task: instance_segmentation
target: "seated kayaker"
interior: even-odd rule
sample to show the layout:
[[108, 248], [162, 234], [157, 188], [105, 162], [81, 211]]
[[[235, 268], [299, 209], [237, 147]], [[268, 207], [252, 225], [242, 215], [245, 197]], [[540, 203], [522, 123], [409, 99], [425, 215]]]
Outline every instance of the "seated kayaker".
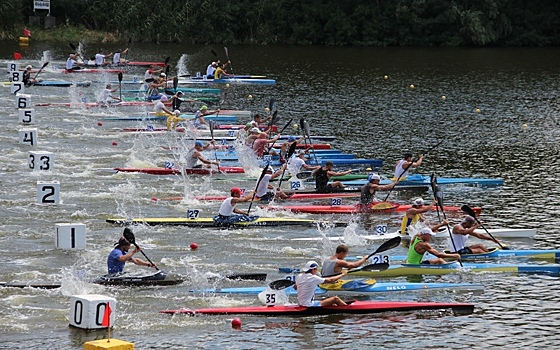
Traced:
[[283, 199], [291, 197], [285, 193], [279, 188], [276, 189], [276, 192], [273, 191], [274, 187], [270, 183], [271, 180], [282, 175], [285, 165], [276, 172], [272, 167], [268, 166], [266, 173], [257, 183], [258, 185], [256, 189], [255, 198], [264, 201], [272, 201], [276, 197]]
[[229, 60], [225, 65], [218, 61], [217, 67], [214, 73], [214, 79], [221, 79], [225, 77], [230, 77], [234, 75], [230, 74], [226, 73], [225, 69], [226, 65], [230, 64]]
[[195, 142], [194, 148], [189, 149], [185, 157], [186, 163], [185, 167], [188, 169], [197, 168], [203, 167], [197, 162], [199, 161], [209, 167], [213, 164], [220, 166], [218, 161], [211, 161], [207, 159], [203, 156], [201, 152], [209, 148], [214, 144], [215, 140], [212, 140], [205, 145], [203, 142], [199, 140]]
[[307, 165], [306, 162], [305, 156], [306, 154], [304, 150], [300, 150], [297, 155], [296, 157], [293, 157], [289, 159], [287, 164], [289, 172], [293, 175], [296, 175], [301, 171], [301, 167], [302, 168], [308, 171], [312, 171], [317, 169], [321, 167], [320, 165], [314, 166]]
[[435, 199], [429, 206], [424, 206], [424, 200], [421, 198], [417, 198], [412, 201], [412, 207], [406, 211], [401, 223], [401, 227], [400, 231], [402, 235], [408, 235], [407, 231], [409, 226], [414, 224], [418, 222], [424, 222], [424, 218], [421, 214], [431, 210], [436, 203]]
[[243, 211], [235, 207], [237, 203], [246, 202], [251, 201], [252, 197], [248, 196], [242, 197], [242, 193], [241, 189], [237, 187], [233, 187], [230, 191], [230, 197], [226, 198], [222, 203], [219, 210], [219, 214], [213, 218], [215, 222], [225, 225], [232, 224], [236, 222], [248, 221], [252, 221], [255, 217], [248, 216], [248, 211]]
[[79, 66], [84, 64], [82, 63], [78, 63], [76, 59], [80, 56], [76, 53], [71, 53], [68, 58], [66, 62], [66, 66], [65, 67], [67, 71], [78, 70], [82, 68]]
[[123, 271], [126, 262], [130, 261], [137, 265], [141, 266], [145, 266], [152, 267], [156, 268], [157, 266], [141, 259], [136, 258], [132, 257], [137, 253], [141, 251], [141, 247], [135, 247], [133, 251], [129, 251], [131, 247], [131, 243], [127, 241], [125, 237], [121, 237], [117, 243], [115, 244], [115, 248], [112, 250], [107, 259], [108, 273], [111, 274], [124, 272]]
[[328, 258], [323, 261], [321, 272], [322, 276], [327, 276], [336, 274], [342, 272], [343, 268], [349, 269], [352, 268], [356, 268], [360, 266], [366, 262], [368, 256], [365, 256], [358, 260], [354, 262], [349, 262], [345, 260], [346, 256], [348, 255], [349, 249], [345, 244], [340, 244], [336, 249], [335, 254]]
[[129, 50], [129, 48], [126, 48], [126, 49], [122, 51], [120, 50], [116, 50], [113, 57], [113, 63], [114, 65], [125, 64], [127, 63], [127, 60], [122, 58], [121, 59], [121, 55], [126, 54]]
[[[439, 228], [449, 223], [446, 219], [443, 223], [436, 225], [431, 228], [429, 227], [425, 227], [417, 234], [412, 238], [409, 249], [407, 259], [407, 264], [425, 264], [436, 265], [445, 264], [446, 262], [443, 258], [448, 258], [461, 259], [460, 255], [455, 253], [451, 254], [443, 253], [438, 251], [430, 245], [431, 238], [437, 233]], [[429, 260], [422, 260], [426, 252], [427, 252], [437, 257]]]
[[372, 203], [375, 199], [376, 191], [384, 191], [392, 189], [397, 183], [397, 182], [391, 184], [383, 185], [379, 185], [380, 179], [381, 179], [379, 175], [375, 173], [370, 173], [368, 176], [368, 182], [362, 186], [361, 190], [360, 203], [362, 205], [367, 205]]
[[475, 231], [481, 224], [475, 222], [475, 219], [471, 216], [467, 215], [462, 222], [453, 227], [451, 237], [452, 241], [450, 240], [450, 251], [456, 251], [460, 254], [476, 254], [488, 252], [488, 248], [481, 244], [477, 244], [466, 246], [466, 242], [470, 235], [483, 240], [488, 240], [499, 244], [499, 242], [493, 238], [484, 234], [475, 232]]
[[253, 151], [257, 157], [261, 157], [264, 155], [279, 155], [276, 151], [268, 147], [270, 142], [273, 143], [277, 141], [281, 135], [277, 134], [274, 138], [268, 140], [268, 134], [265, 132], [260, 132], [256, 140], [253, 142], [252, 147]]
[[181, 113], [179, 110], [174, 110], [172, 116], [169, 116], [167, 119], [166, 124], [167, 130], [171, 130], [171, 129], [175, 130], [177, 126], [177, 124], [183, 121], [185, 121], [185, 119], [180, 117]]
[[332, 161], [327, 161], [324, 166], [314, 170], [311, 175], [315, 177], [316, 181], [316, 192], [321, 193], [330, 193], [334, 192], [338, 189], [343, 189], [345, 186], [339, 181], [335, 181], [329, 184], [330, 178], [334, 176], [341, 176], [346, 175], [352, 172], [352, 169], [342, 172], [333, 172], [334, 165]]
[[207, 66], [206, 75], [207, 79], [212, 79], [214, 78], [214, 74], [217, 67], [217, 62], [210, 62], [212, 63]]
[[418, 160], [415, 162], [413, 162], [413, 154], [407, 151], [404, 155], [404, 159], [399, 160], [395, 165], [395, 169], [394, 180], [405, 180], [409, 173], [409, 169], [412, 167], [417, 167], [422, 164], [423, 156], [424, 155], [420, 154]]
[[32, 68], [34, 68], [30, 65], [27, 65], [25, 70], [23, 73], [22, 81], [25, 85], [26, 86], [30, 86], [38, 82], [36, 79], [32, 78], [31, 79]]
[[253, 116], [253, 120], [254, 124], [257, 124], [254, 126], [259, 126], [257, 125], [263, 124], [272, 119], [272, 117], [271, 115], [267, 117], [263, 117], [258, 113]]
[[205, 105], [202, 105], [200, 109], [195, 112], [195, 115], [193, 120], [192, 123], [195, 128], [201, 130], [209, 129], [209, 125], [207, 121], [206, 121], [204, 117], [210, 115], [219, 113], [219, 110], [211, 111], [207, 109], [209, 108]]
[[112, 88], [112, 84], [107, 84], [105, 89], [103, 90], [99, 99], [99, 103], [101, 104], [108, 105], [112, 103], [119, 102], [122, 100], [118, 97], [114, 96], [115, 95], [111, 94], [119, 90], [119, 87]]
[[317, 275], [316, 274], [318, 270], [318, 263], [314, 261], [308, 261], [302, 270], [302, 273], [297, 274], [294, 287], [297, 291], [298, 304], [301, 306], [310, 307], [343, 306], [348, 304], [337, 296], [333, 296], [319, 301], [314, 301], [315, 290], [318, 285], [325, 283], [332, 283], [347, 275], [347, 270], [343, 270], [340, 275], [324, 278]]
[[166, 116], [173, 115], [172, 111], [171, 111], [165, 107], [164, 103], [168, 100], [167, 96], [162, 94], [159, 98], [159, 99], [153, 101], [154, 106], [153, 109], [155, 116]]
[[95, 56], [95, 65], [98, 66], [103, 66], [107, 64], [109, 64], [109, 62], [106, 62], [105, 59], [110, 56], [114, 54], [112, 53], [105, 55], [103, 50], [101, 48], [98, 53]]

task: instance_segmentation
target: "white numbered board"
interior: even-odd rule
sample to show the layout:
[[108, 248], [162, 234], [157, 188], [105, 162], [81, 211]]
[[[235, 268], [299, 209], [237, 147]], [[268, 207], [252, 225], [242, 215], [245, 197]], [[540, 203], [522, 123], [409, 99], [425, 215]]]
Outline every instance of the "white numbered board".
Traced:
[[389, 263], [390, 257], [387, 255], [375, 255], [371, 257], [370, 257], [368, 265], [369, 264], [376, 264], [385, 263]]
[[86, 249], [86, 225], [81, 223], [59, 223], [55, 225], [56, 232], [55, 239], [55, 244], [56, 248], [63, 249]]
[[10, 90], [11, 94], [16, 94], [14, 95], [20, 94], [24, 94], [25, 92], [25, 84], [22, 82], [11, 82], [10, 86]]
[[19, 123], [24, 124], [34, 124], [35, 122], [35, 109], [18, 109], [18, 117]]
[[36, 171], [49, 171], [54, 168], [55, 158], [54, 153], [50, 152], [42, 151], [28, 151], [28, 165], [31, 170]]
[[69, 322], [71, 326], [77, 327], [83, 329], [98, 329], [107, 328], [102, 326], [103, 318], [108, 302], [112, 311], [109, 320], [110, 327], [114, 324], [116, 316], [116, 298], [93, 294], [91, 295], [75, 295], [71, 297], [69, 315]]
[[22, 109], [30, 108], [32, 107], [31, 102], [31, 95], [27, 94], [19, 93], [21, 94], [16, 94], [15, 103], [15, 108]]
[[375, 235], [383, 235], [388, 233], [388, 226], [385, 224], [379, 224], [375, 226], [374, 231]]
[[45, 205], [56, 205], [60, 203], [60, 183], [57, 181], [52, 181], [48, 182], [42, 181], [37, 181], [37, 203]]
[[23, 82], [23, 72], [17, 71], [11, 71], [13, 72], [9, 72], [9, 80], [12, 82]]
[[33, 146], [37, 145], [38, 141], [38, 136], [37, 129], [20, 129], [19, 132], [19, 143], [24, 145]]
[[187, 212], [187, 218], [190, 219], [197, 219], [199, 217], [201, 210], [199, 209], [188, 209]]
[[6, 67], [8, 72], [10, 73], [14, 71], [18, 71], [18, 64], [14, 62], [7, 62], [7, 66]]
[[303, 189], [303, 184], [301, 180], [297, 179], [298, 180], [290, 180], [289, 182], [290, 186], [290, 190], [295, 191], [297, 191]]
[[341, 206], [342, 204], [342, 198], [331, 198], [331, 206]]

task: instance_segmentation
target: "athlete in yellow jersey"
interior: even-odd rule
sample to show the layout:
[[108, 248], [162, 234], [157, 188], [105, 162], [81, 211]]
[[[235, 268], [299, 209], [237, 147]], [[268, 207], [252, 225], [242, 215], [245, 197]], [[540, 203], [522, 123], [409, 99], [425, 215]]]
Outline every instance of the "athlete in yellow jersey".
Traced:
[[402, 220], [401, 227], [400, 231], [402, 235], [408, 235], [407, 228], [412, 225], [419, 221], [424, 223], [424, 219], [421, 214], [426, 212], [432, 210], [434, 203], [435, 205], [435, 200], [428, 206], [424, 206], [424, 202], [422, 198], [418, 198], [413, 200], [413, 204], [411, 208], [407, 210]]

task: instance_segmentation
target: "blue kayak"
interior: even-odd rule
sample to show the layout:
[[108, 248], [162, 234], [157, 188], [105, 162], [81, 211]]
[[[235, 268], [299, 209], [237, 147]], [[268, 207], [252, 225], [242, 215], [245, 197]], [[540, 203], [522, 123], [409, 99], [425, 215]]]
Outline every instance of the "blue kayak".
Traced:
[[[385, 293], [409, 291], [421, 291], [442, 289], [449, 290], [459, 290], [468, 291], [483, 290], [484, 286], [480, 284], [462, 283], [421, 283], [399, 282], [389, 282], [385, 283], [372, 280], [354, 279], [356, 280], [343, 280], [329, 285], [325, 284], [316, 287], [315, 294], [320, 296], [339, 295], [364, 295], [380, 293]], [[222, 294], [243, 294], [256, 295], [266, 290], [266, 287], [241, 287], [239, 288], [205, 289], [199, 290], [191, 290], [192, 293], [201, 293], [205, 294], [209, 293]], [[289, 295], [297, 295], [297, 291], [291, 286], [283, 290]]]
[[[464, 184], [484, 186], [500, 186], [504, 184], [504, 180], [500, 178], [450, 178], [438, 177], [436, 182], [440, 185], [457, 184]], [[431, 184], [430, 176], [412, 175], [403, 180], [401, 180], [397, 186], [402, 185], [425, 185], [430, 186]], [[367, 182], [367, 178], [362, 180], [342, 181], [343, 184], [347, 186], [363, 186]], [[393, 181], [384, 179], [380, 181], [381, 185], [393, 183], [391, 182]]]
[[[554, 249], [544, 249], [522, 250], [509, 249], [505, 250], [497, 248], [491, 248], [488, 253], [472, 254], [467, 254], [461, 255], [462, 260], [474, 261], [472, 260], [495, 259], [523, 258], [532, 259], [537, 259], [550, 260], [556, 262], [560, 262], [560, 250]], [[392, 256], [390, 260], [399, 260], [403, 261], [408, 258], [405, 256]]]
[[[318, 158], [316, 163], [315, 159], [309, 159], [305, 162], [309, 165], [316, 165], [320, 164], [324, 166], [327, 161], [331, 161], [336, 166], [348, 166], [359, 165], [371, 167], [382, 167], [382, 159], [363, 159], [359, 158], [349, 159], [326, 159]], [[279, 167], [283, 165], [279, 160], [273, 160], [269, 161], [262, 158], [259, 162], [259, 166], [263, 167], [267, 164], [274, 167]], [[240, 162], [225, 162], [224, 165], [233, 166], [240, 166]], [[351, 187], [357, 187], [355, 186], [348, 186]]]

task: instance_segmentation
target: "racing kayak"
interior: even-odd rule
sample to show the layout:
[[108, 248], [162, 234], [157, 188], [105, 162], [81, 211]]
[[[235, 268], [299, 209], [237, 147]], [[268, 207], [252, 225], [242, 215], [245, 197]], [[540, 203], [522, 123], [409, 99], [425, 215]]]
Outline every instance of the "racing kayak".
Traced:
[[[32, 86], [41, 86], [62, 87], [68, 87], [72, 86], [83, 87], [88, 87], [92, 84], [91, 83], [90, 81], [79, 82], [61, 81], [54, 81], [44, 80], [32, 84]], [[11, 84], [11, 82], [2, 82], [3, 87], [9, 87]]]
[[[219, 169], [205, 168], [187, 168], [183, 169], [185, 175], [200, 175], [219, 174], [228, 173], [226, 174], [240, 173], [244, 173], [244, 169], [241, 167], [234, 167], [220, 166]], [[154, 175], [179, 175], [183, 173], [181, 169], [171, 168], [112, 168], [117, 172], [129, 172], [142, 173]]]
[[[350, 295], [366, 295], [391, 292], [416, 291], [436, 290], [440, 289], [470, 291], [479, 291], [484, 289], [484, 286], [480, 284], [460, 283], [425, 283], [391, 282], [385, 283], [372, 280], [355, 279], [351, 280], [340, 280], [334, 283], [328, 284], [322, 284], [316, 287], [315, 292], [315, 296]], [[256, 295], [268, 289], [266, 287], [242, 287], [238, 288], [229, 288], [213, 289], [191, 290], [192, 293], [205, 294], [209, 293], [222, 294], [245, 294]], [[297, 295], [297, 292], [292, 285], [284, 290], [287, 295]]]
[[[336, 198], [343, 198], [358, 197], [361, 195], [358, 193], [354, 193], [350, 192], [350, 193], [341, 192], [339, 193], [294, 193], [288, 198], [285, 200], [300, 200], [313, 199]], [[229, 197], [225, 196], [216, 195], [214, 196], [198, 196], [194, 198], [198, 200], [211, 201], [222, 201]], [[172, 197], [175, 198], [183, 198], [181, 197]]]
[[462, 260], [500, 259], [505, 258], [528, 258], [535, 259], [554, 260], [554, 262], [560, 262], [560, 250], [554, 249], [543, 249], [521, 250], [517, 250], [513, 249], [509, 250], [503, 250], [496, 247], [489, 249], [489, 252], [477, 254], [465, 254], [460, 256]]
[[74, 69], [70, 70], [64, 69], [59, 72], [66, 74], [73, 73], [124, 73], [124, 69], [110, 68], [83, 68], [81, 69]]
[[153, 102], [143, 101], [125, 101], [121, 102], [107, 104], [103, 104], [96, 102], [58, 102], [40, 103], [36, 103], [35, 106], [42, 107], [68, 107], [81, 108], [104, 107], [119, 107], [142, 106], [153, 106]]
[[[536, 233], [536, 229], [523, 229], [501, 228], [497, 228], [488, 230], [493, 237], [508, 238], [532, 238]], [[407, 235], [401, 235], [400, 231], [397, 231], [384, 234], [360, 235], [353, 236], [349, 239], [356, 240], [360, 240], [373, 241], [384, 240], [396, 237], [400, 237], [404, 240], [410, 241], [411, 237]], [[345, 237], [341, 236], [329, 236], [327, 237], [311, 237], [297, 238], [291, 239], [297, 241], [321, 241], [326, 238], [331, 241], [345, 242]], [[448, 239], [449, 235], [444, 231], [440, 231], [433, 237], [440, 239]], [[477, 229], [474, 232], [486, 234], [485, 230]], [[510, 250], [503, 250], [505, 255]]]
[[[387, 202], [380, 202], [365, 206], [360, 204], [352, 205], [329, 206], [321, 205], [304, 205], [282, 206], [268, 206], [268, 210], [289, 211], [297, 213], [322, 214], [343, 214], [366, 213], [379, 213], [404, 212], [411, 208], [411, 205], [402, 205], [397, 203]], [[444, 211], [459, 212], [461, 211], [461, 207], [455, 206], [444, 206]], [[482, 210], [479, 206], [472, 209], [478, 214], [480, 214]], [[435, 206], [432, 210], [436, 210]]]
[[[500, 178], [441, 178], [437, 177], [437, 185], [462, 184], [484, 186], [500, 186], [504, 184], [504, 180]], [[400, 181], [398, 185], [417, 184], [426, 185], [430, 185], [431, 181], [429, 176], [424, 176], [415, 174], [415, 175], [410, 176], [405, 179]], [[367, 183], [367, 178], [362, 180], [355, 180], [343, 181], [343, 184], [350, 186], [362, 186]], [[379, 183], [383, 185], [392, 183], [392, 180], [383, 180]]]
[[[181, 92], [184, 94], [190, 94], [194, 93], [205, 94], [219, 94], [221, 93], [221, 89], [215, 88], [189, 88], [183, 87], [179, 89], [177, 89], [177, 92]], [[169, 95], [173, 95], [176, 93], [174, 89], [168, 89], [165, 89], [165, 93]]]
[[178, 79], [178, 85], [199, 84], [244, 84], [242, 85], [249, 84], [268, 85], [272, 85], [276, 83], [275, 79], [244, 78], [240, 78], [234, 77], [236, 78], [212, 79], [206, 79], [208, 80], [200, 79]]
[[304, 219], [286, 218], [276, 217], [268, 218], [258, 217], [250, 221], [244, 221], [232, 223], [226, 226], [217, 222], [210, 216], [205, 218], [136, 218], [132, 219], [120, 218], [108, 218], [106, 222], [119, 225], [142, 224], [154, 226], [159, 225], [187, 226], [192, 227], [214, 227], [239, 228], [273, 226], [304, 226], [317, 227], [317, 225], [328, 227], [344, 227], [348, 225], [348, 222], [327, 221]]
[[[549, 264], [545, 265], [498, 264], [492, 263], [463, 263], [463, 267], [457, 262], [451, 262], [439, 265], [415, 264], [398, 264], [389, 266], [389, 268], [383, 271], [360, 271], [359, 268], [352, 273], [357, 276], [378, 277], [384, 276], [391, 277], [411, 275], [441, 275], [453, 273], [470, 272], [507, 272], [521, 274], [535, 274], [559, 277], [560, 273], [560, 265]], [[300, 269], [281, 268], [279, 272], [297, 273]]]
[[[168, 119], [168, 115], [160, 116], [149, 114], [134, 116], [126, 117], [108, 117], [102, 118], [102, 120], [109, 121], [164, 121]], [[213, 120], [219, 122], [237, 122], [238, 117], [234, 115], [227, 115], [211, 115], [204, 118], [208, 120]], [[165, 131], [165, 128], [149, 128], [126, 128], [125, 132], [126, 131]], [[190, 119], [194, 119], [194, 114], [184, 114], [179, 117], [189, 120]]]
[[305, 316], [339, 314], [345, 313], [352, 314], [362, 314], [401, 311], [428, 310], [444, 310], [449, 309], [459, 314], [471, 314], [474, 310], [474, 304], [458, 303], [416, 302], [390, 302], [368, 301], [356, 301], [346, 306], [306, 307], [294, 305], [254, 306], [226, 307], [218, 308], [192, 309], [187, 309], [163, 310], [159, 313], [172, 314], [180, 314], [195, 315], [199, 314], [218, 315], [241, 314], [272, 316], [295, 315]]

